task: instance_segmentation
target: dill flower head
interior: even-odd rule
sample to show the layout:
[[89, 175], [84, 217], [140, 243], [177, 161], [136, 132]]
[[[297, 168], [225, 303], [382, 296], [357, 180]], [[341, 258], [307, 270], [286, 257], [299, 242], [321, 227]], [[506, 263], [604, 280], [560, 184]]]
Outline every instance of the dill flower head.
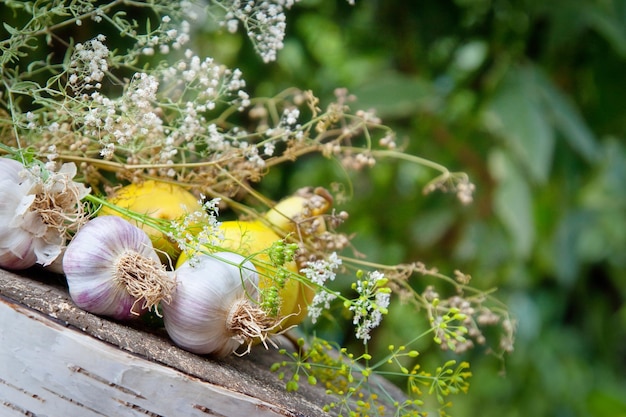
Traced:
[[60, 255], [69, 235], [77, 230], [87, 219], [81, 200], [90, 191], [85, 186], [72, 180], [76, 173], [76, 166], [72, 163], [63, 164], [58, 171], [49, 171], [38, 166], [27, 169], [17, 161], [3, 158], [0, 161], [0, 170], [2, 174], [0, 182], [0, 266], [9, 269], [24, 269], [36, 264], [48, 266]]

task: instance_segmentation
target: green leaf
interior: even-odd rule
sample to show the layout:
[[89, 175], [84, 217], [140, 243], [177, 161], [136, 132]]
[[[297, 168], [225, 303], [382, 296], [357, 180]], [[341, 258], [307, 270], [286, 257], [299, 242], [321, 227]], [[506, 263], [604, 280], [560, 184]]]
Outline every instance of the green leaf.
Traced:
[[590, 3], [582, 2], [582, 11], [586, 16], [590, 26], [594, 28], [597, 32], [607, 40], [620, 55], [626, 56], [626, 31], [624, 28], [624, 17], [623, 10], [619, 10], [618, 2], [595, 3], [593, 2]]
[[346, 50], [346, 46], [342, 34], [341, 27], [334, 21], [315, 13], [306, 13], [298, 19], [296, 23], [298, 32], [302, 37], [308, 48], [318, 62], [328, 66], [335, 67], [349, 55]]
[[396, 118], [410, 116], [420, 109], [429, 108], [434, 108], [439, 102], [438, 95], [430, 83], [422, 79], [414, 77], [408, 77], [394, 72], [382, 76], [375, 82], [371, 82], [351, 90], [357, 98], [357, 107], [364, 109], [374, 108], [377, 114], [384, 119]]
[[5, 22], [3, 22], [3, 25], [5, 29], [10, 35], [15, 36], [19, 34], [19, 31], [15, 28], [11, 26]]
[[504, 139], [524, 168], [531, 176], [533, 180], [543, 184], [547, 180], [551, 167], [555, 139], [553, 129], [544, 111], [540, 98], [540, 94], [536, 81], [535, 72], [530, 68], [519, 68], [510, 71], [505, 77], [486, 109], [485, 116], [485, 122], [492, 132]]
[[599, 156], [599, 148], [595, 136], [568, 97], [557, 89], [551, 81], [541, 72], [537, 68], [535, 75], [546, 113], [549, 114], [556, 129], [558, 129], [570, 146], [589, 162], [595, 161]]
[[41, 86], [35, 82], [26, 80], [24, 81], [17, 82], [11, 85], [12, 90], [15, 92], [26, 92], [30, 93], [41, 88]]
[[495, 151], [491, 156], [489, 162], [489, 168], [493, 176], [498, 182], [494, 195], [494, 211], [509, 233], [513, 241], [513, 245], [516, 255], [526, 259], [530, 254], [535, 240], [532, 197], [529, 185], [510, 158], [503, 151]]
[[560, 221], [553, 237], [555, 273], [558, 280], [563, 286], [569, 288], [574, 284], [579, 272], [580, 266], [580, 258], [577, 247], [579, 245], [580, 235], [586, 226], [593, 222], [593, 218], [589, 214], [582, 211], [568, 212]]
[[587, 399], [588, 407], [593, 416], [602, 417], [626, 417], [626, 402], [620, 393], [611, 391], [610, 389], [602, 388], [597, 388], [592, 390]]
[[443, 237], [450, 229], [455, 220], [458, 218], [458, 214], [452, 207], [437, 207], [437, 210], [425, 211], [411, 220], [408, 227], [411, 231], [411, 235], [418, 247], [427, 247], [433, 245]]

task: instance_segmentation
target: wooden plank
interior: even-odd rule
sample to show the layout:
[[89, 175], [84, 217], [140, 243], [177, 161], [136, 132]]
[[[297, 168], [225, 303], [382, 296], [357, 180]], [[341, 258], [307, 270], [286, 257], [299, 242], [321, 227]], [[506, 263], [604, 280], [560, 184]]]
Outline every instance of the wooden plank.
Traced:
[[[222, 359], [193, 354], [176, 347], [162, 329], [148, 328], [140, 322], [117, 322], [85, 312], [74, 305], [65, 286], [64, 278], [36, 269], [17, 274], [0, 269], [0, 416], [96, 417], [100, 416], [202, 416], [291, 416], [296, 417], [331, 416], [336, 414], [323, 412], [322, 407], [334, 399], [326, 395], [324, 387], [305, 384], [296, 392], [286, 392], [284, 385], [270, 369], [271, 364], [285, 359], [274, 349], [267, 350], [260, 346], [244, 357], [232, 356]], [[401, 401], [405, 397], [398, 388], [380, 379], [386, 393]], [[293, 350], [293, 345], [282, 338], [283, 347]]]
[[184, 416], [196, 417], [217, 416], [281, 416], [293, 414], [279, 406], [193, 378], [183, 373], [138, 357], [101, 342], [85, 334], [63, 326], [27, 308], [4, 299], [0, 301], [0, 322], [4, 324], [0, 338], [0, 357], [4, 358], [0, 363], [0, 402], [5, 409], [0, 411], [0, 415], [33, 415], [98, 417], [107, 416]]

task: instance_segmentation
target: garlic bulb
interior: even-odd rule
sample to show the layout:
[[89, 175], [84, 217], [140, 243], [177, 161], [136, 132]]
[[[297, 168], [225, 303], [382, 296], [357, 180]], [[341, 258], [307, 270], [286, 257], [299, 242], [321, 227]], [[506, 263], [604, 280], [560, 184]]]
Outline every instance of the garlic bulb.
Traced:
[[258, 275], [252, 263], [239, 254], [228, 252], [220, 252], [211, 255], [199, 254], [194, 257], [194, 263], [185, 262], [176, 270], [177, 278], [177, 287], [170, 303], [162, 305], [164, 322], [167, 333], [176, 344], [186, 350], [200, 354], [214, 354], [222, 356], [235, 352], [242, 344], [246, 344], [248, 352], [253, 342], [258, 339], [265, 340], [269, 331], [273, 329], [273, 322], [256, 304], [258, 280]]
[[20, 203], [25, 194], [19, 186], [22, 181], [19, 174], [24, 168], [19, 162], [5, 158], [0, 158], [0, 267], [11, 269], [25, 269], [35, 264], [37, 258], [33, 249], [33, 239], [20, 228], [14, 227], [16, 214]]
[[50, 171], [36, 165], [27, 169], [19, 162], [5, 158], [0, 158], [0, 266], [9, 269], [25, 269], [37, 263], [46, 266], [55, 261], [61, 254], [67, 239], [74, 232], [85, 222], [86, 216], [81, 200], [90, 192], [84, 185], [72, 180], [76, 173], [76, 166], [72, 163], [63, 164], [57, 171]]
[[128, 319], [136, 317], [150, 309], [155, 308], [160, 301], [169, 301], [175, 287], [175, 279], [173, 274], [166, 271], [145, 232], [118, 216], [102, 216], [92, 220], [82, 227], [67, 247], [63, 260], [63, 266], [72, 299], [78, 307], [95, 314], [105, 315], [118, 319]]

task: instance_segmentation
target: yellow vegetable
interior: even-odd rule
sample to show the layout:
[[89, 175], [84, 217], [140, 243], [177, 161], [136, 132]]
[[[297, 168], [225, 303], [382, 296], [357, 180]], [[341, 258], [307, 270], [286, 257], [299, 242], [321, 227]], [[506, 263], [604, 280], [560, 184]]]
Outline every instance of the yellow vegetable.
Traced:
[[300, 324], [308, 316], [308, 307], [311, 303], [315, 295], [316, 291], [312, 288], [297, 281], [298, 286], [296, 295], [297, 297], [292, 312], [293, 315], [289, 316], [283, 323], [281, 327], [286, 328]]
[[265, 214], [265, 219], [273, 225], [286, 233], [302, 233], [298, 225], [302, 223], [309, 223], [317, 219], [317, 226], [314, 232], [319, 233], [326, 231], [324, 220], [320, 216], [328, 211], [332, 204], [332, 198], [325, 189], [319, 188], [312, 193], [307, 189], [301, 190], [297, 193], [282, 200]]
[[[280, 201], [271, 209], [264, 216], [267, 221], [287, 234], [293, 234], [293, 239], [300, 239], [312, 234], [317, 235], [326, 231], [326, 224], [322, 216], [331, 208], [333, 200], [331, 195], [323, 188], [312, 189], [306, 188], [300, 190], [295, 194]], [[315, 289], [303, 284], [299, 284], [296, 301], [291, 315], [285, 322], [283, 326], [287, 327], [301, 323], [307, 317], [308, 307], [312, 301], [315, 294]]]
[[[197, 211], [202, 211], [203, 209], [197, 198], [182, 187], [172, 184], [150, 180], [139, 184], [131, 184], [118, 190], [108, 201], [122, 208], [157, 219], [168, 220], [182, 219], [185, 215]], [[162, 232], [146, 224], [133, 220], [114, 210], [103, 206], [98, 215], [116, 215], [124, 218], [144, 230], [150, 238], [163, 263], [175, 262], [180, 254], [179, 246]]]
[[[229, 250], [249, 258], [259, 273], [259, 286], [261, 290], [276, 285], [275, 278], [277, 271], [272, 265], [266, 250], [270, 248], [274, 242], [280, 240], [279, 236], [269, 227], [259, 221], [226, 221], [221, 224], [220, 228], [224, 238], [220, 245], [220, 250]], [[300, 286], [297, 280], [287, 278], [284, 288], [279, 292], [282, 302], [279, 313], [279, 317], [287, 316], [294, 311]], [[291, 262], [284, 266], [293, 273], [298, 273], [295, 263]], [[183, 252], [178, 259], [177, 267], [183, 264], [187, 258], [187, 254]]]
[[276, 206], [271, 209], [265, 214], [265, 218], [272, 224], [282, 230], [288, 233], [296, 231], [296, 224], [294, 220], [297, 216], [301, 214], [304, 209], [306, 202], [306, 198], [299, 196], [290, 196], [285, 199], [280, 201]]

